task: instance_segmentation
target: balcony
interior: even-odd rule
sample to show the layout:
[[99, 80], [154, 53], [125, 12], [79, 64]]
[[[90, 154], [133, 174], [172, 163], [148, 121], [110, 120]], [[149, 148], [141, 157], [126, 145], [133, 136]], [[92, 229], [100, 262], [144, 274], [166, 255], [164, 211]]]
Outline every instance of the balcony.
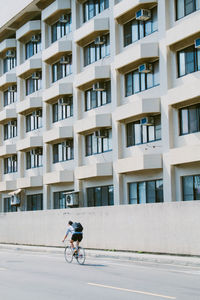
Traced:
[[60, 171], [50, 172], [45, 174], [44, 177], [43, 182], [44, 180], [44, 184], [48, 185], [64, 183], [72, 183], [74, 180], [73, 171], [69, 170], [62, 170]]
[[5, 90], [8, 86], [16, 84], [16, 82], [17, 80], [15, 71], [11, 70], [11, 71], [6, 73], [1, 76], [0, 77], [0, 90]]
[[115, 112], [113, 114], [113, 120], [121, 122], [125, 120], [132, 119], [135, 117], [139, 117], [141, 118], [145, 116], [156, 114], [160, 113], [161, 110], [160, 105], [160, 98], [140, 98], [139, 96], [135, 95], [134, 96], [130, 96], [135, 100], [123, 105], [122, 105], [116, 108]]
[[43, 135], [43, 142], [46, 143], [52, 143], [56, 142], [57, 143], [69, 138], [72, 139], [73, 137], [73, 130], [72, 126], [65, 126], [63, 127], [56, 127], [50, 130], [45, 132]]
[[151, 62], [159, 58], [159, 48], [158, 43], [150, 43], [140, 42], [136, 44], [131, 45], [133, 46], [132, 47], [128, 47], [126, 50], [119, 54], [115, 57], [114, 66], [120, 73], [125, 73], [137, 67], [141, 64], [147, 62]]
[[92, 178], [103, 177], [108, 176], [112, 176], [113, 174], [112, 163], [95, 163], [91, 165], [81, 166], [76, 168], [75, 171], [75, 178], [80, 180]]
[[43, 147], [43, 140], [42, 136], [30, 136], [17, 142], [17, 151], [26, 151], [33, 148], [39, 147]]
[[24, 115], [28, 114], [37, 109], [42, 108], [42, 97], [27, 97], [26, 99], [17, 103], [16, 107], [17, 113]]
[[16, 190], [17, 186], [17, 184], [16, 180], [8, 180], [0, 182], [0, 192], [4, 192]]
[[4, 110], [0, 112], [0, 124], [3, 124], [10, 120], [18, 118], [17, 117], [16, 109], [13, 109], [8, 108], [4, 109]]
[[34, 71], [41, 70], [42, 66], [42, 62], [41, 58], [31, 58], [27, 60], [22, 64], [17, 67], [16, 68], [16, 75], [24, 79], [30, 76]]
[[105, 34], [109, 32], [109, 19], [107, 18], [94, 18], [96, 19], [92, 19], [86, 23], [74, 32], [74, 40], [79, 46], [83, 47], [87, 44], [93, 41], [97, 36]]
[[191, 163], [199, 162], [200, 160], [200, 145], [189, 145], [191, 146], [187, 146], [171, 149], [168, 155], [167, 153], [166, 156], [168, 156], [170, 166], [171, 165], [177, 165]]
[[65, 37], [61, 40], [58, 40], [45, 50], [43, 51], [42, 55], [42, 59], [45, 63], [52, 64], [61, 58], [61, 56], [66, 55], [72, 52], [72, 42]]
[[33, 34], [37, 34], [41, 32], [41, 21], [39, 20], [33, 20], [35, 21], [30, 21], [28, 22], [19, 29], [16, 32], [16, 39], [23, 43], [25, 43], [30, 40]]
[[115, 169], [117, 173], [122, 174], [147, 170], [162, 169], [162, 155], [160, 154], [149, 154], [137, 153], [139, 154], [135, 154], [134, 157], [129, 157], [120, 159], [114, 163], [114, 169]]
[[142, 8], [149, 9], [156, 4], [157, 4], [158, 1], [156, 0], [122, 0], [121, 2], [114, 6], [114, 18], [119, 24], [123, 24], [125, 23], [133, 18], [134, 18], [136, 12]]
[[76, 88], [78, 88], [82, 90], [85, 90], [89, 88], [96, 82], [100, 80], [107, 79], [111, 78], [110, 77], [110, 66], [94, 66], [90, 65], [92, 66], [88, 66], [84, 71], [80, 73], [76, 76], [74, 84]]
[[97, 114], [91, 117], [89, 117], [86, 119], [82, 119], [77, 121], [74, 125], [74, 129], [76, 133], [83, 134], [87, 134], [94, 131], [96, 129], [106, 127], [111, 127], [112, 123], [111, 114], [107, 113], [109, 114]]
[[17, 178], [17, 189], [31, 188], [35, 187], [39, 187], [43, 186], [43, 177], [39, 175], [37, 176], [33, 176], [27, 177]]
[[16, 154], [16, 145], [14, 144], [8, 144], [6, 145], [0, 146], [0, 157], [4, 157], [9, 156], [15, 154]]
[[52, 24], [58, 20], [60, 15], [63, 13], [67, 13], [70, 12], [71, 8], [71, 1], [69, 0], [57, 0], [54, 2], [42, 11], [42, 21], [44, 21], [46, 23], [51, 25]]
[[73, 93], [73, 83], [71, 82], [69, 83], [57, 83], [49, 88], [43, 91], [43, 101], [48, 103], [52, 103], [57, 101], [60, 97], [61, 98], [66, 95], [72, 95]]
[[15, 48], [16, 48], [16, 46], [17, 44], [15, 39], [5, 39], [4, 41], [0, 43], [0, 52], [2, 56], [4, 52], [5, 53], [8, 49]]

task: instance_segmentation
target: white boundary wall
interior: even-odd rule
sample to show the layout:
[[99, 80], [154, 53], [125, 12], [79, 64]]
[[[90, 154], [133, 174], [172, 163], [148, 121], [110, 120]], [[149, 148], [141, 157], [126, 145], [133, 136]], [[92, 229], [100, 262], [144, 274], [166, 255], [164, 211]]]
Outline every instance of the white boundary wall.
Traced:
[[61, 241], [64, 236], [68, 220], [79, 221], [84, 225], [84, 239], [82, 245], [87, 248], [108, 249], [137, 251], [180, 254], [200, 255], [200, 201], [186, 202], [162, 203], [157, 204], [129, 205], [106, 207], [83, 208], [59, 210], [51, 210], [32, 212], [23, 212], [0, 214], [0, 243], [9, 243], [30, 245], [61, 246], [63, 245]]

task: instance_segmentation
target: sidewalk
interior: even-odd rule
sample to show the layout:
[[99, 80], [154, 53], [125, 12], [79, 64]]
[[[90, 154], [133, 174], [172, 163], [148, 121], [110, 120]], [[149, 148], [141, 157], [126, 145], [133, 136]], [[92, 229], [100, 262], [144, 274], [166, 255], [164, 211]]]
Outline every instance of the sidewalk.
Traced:
[[[86, 256], [92, 258], [102, 258], [106, 259], [106, 258], [119, 260], [124, 261], [130, 261], [145, 262], [154, 263], [169, 264], [186, 266], [199, 267], [200, 269], [200, 256], [180, 256], [172, 255], [156, 254], [140, 253], [124, 252], [116, 251], [96, 250], [86, 249]], [[60, 247], [54, 247], [32, 246], [19, 245], [7, 244], [0, 244], [0, 250], [22, 251], [26, 251], [44, 253], [52, 253], [63, 254], [64, 248]]]

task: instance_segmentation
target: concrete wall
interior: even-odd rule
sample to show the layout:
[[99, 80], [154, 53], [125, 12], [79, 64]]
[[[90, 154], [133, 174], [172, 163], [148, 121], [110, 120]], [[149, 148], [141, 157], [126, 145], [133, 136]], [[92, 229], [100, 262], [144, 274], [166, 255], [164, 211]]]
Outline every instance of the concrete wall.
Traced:
[[68, 220], [80, 221], [84, 227], [84, 239], [82, 245], [87, 248], [110, 249], [151, 252], [181, 254], [200, 255], [200, 217], [200, 201], [187, 202], [165, 203], [154, 204], [128, 205], [109, 207], [83, 208], [59, 210], [52, 210], [32, 212], [23, 212], [0, 214], [0, 243], [12, 243], [30, 245], [61, 246], [63, 245], [61, 241], [64, 236]]

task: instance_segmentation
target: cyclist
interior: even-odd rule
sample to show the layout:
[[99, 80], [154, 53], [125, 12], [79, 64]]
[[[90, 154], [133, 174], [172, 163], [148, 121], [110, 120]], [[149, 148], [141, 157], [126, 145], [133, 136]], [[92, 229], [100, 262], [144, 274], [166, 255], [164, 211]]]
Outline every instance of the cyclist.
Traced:
[[[71, 221], [69, 221], [68, 224], [68, 228], [64, 238], [62, 242], [64, 242], [70, 232], [71, 234], [71, 238], [70, 242], [71, 246], [74, 251], [74, 253], [76, 253], [78, 249], [79, 245], [79, 244], [82, 240], [83, 236], [82, 232], [82, 228], [81, 231], [77, 231], [76, 226], [76, 224], [80, 224], [81, 225], [80, 223], [74, 223]], [[76, 242], [76, 249], [74, 246], [74, 242]]]

